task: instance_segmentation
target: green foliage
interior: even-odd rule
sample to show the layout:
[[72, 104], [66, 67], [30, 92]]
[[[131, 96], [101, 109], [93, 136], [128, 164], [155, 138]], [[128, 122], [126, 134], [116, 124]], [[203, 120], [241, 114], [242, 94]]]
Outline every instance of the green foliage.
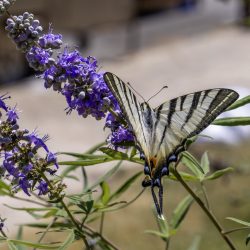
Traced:
[[213, 125], [228, 126], [241, 126], [250, 125], [250, 117], [231, 117], [229, 118], [223, 118], [217, 119], [212, 123]]
[[163, 218], [159, 218], [156, 214], [157, 223], [159, 231], [153, 230], [146, 230], [145, 233], [151, 234], [159, 237], [163, 240], [165, 241], [169, 241], [170, 237], [176, 234], [182, 222], [186, 216], [191, 206], [193, 201], [192, 197], [188, 195], [188, 196], [183, 199], [177, 206], [173, 212], [170, 223], [167, 222], [169, 221]]

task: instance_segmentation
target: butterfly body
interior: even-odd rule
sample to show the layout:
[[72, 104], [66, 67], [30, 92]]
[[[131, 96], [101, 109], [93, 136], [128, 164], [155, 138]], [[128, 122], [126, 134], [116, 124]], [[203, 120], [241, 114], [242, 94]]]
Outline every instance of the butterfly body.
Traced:
[[[122, 80], [112, 73], [106, 72], [104, 75], [104, 79], [107, 85], [117, 100], [124, 116], [134, 135], [136, 142], [141, 154], [141, 158], [145, 160], [144, 172], [146, 176], [142, 184], [145, 187], [150, 185], [154, 202], [159, 216], [162, 216], [162, 201], [163, 189], [161, 181], [163, 175], [169, 175], [169, 163], [177, 161], [179, 153], [185, 150], [185, 144], [187, 139], [199, 133], [204, 129], [221, 113], [238, 98], [238, 94], [234, 91], [229, 89], [210, 89], [193, 93], [175, 98], [169, 101], [164, 102], [158, 107], [153, 109], [147, 102], [140, 103], [137, 99], [129, 84], [124, 83]], [[157, 198], [154, 191], [155, 186], [159, 188], [159, 193]]]

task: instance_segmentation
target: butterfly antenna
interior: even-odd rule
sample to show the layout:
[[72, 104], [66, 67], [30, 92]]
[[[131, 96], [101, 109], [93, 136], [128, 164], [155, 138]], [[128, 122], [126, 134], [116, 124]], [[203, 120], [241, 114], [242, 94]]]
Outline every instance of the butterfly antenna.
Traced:
[[166, 86], [164, 86], [157, 92], [146, 101], [148, 102], [153, 98], [159, 94], [163, 89], [168, 88], [167, 84]]
[[144, 102], [146, 102], [144, 98], [139, 92], [135, 90], [129, 82], [127, 82], [127, 83], [132, 90], [143, 99]]

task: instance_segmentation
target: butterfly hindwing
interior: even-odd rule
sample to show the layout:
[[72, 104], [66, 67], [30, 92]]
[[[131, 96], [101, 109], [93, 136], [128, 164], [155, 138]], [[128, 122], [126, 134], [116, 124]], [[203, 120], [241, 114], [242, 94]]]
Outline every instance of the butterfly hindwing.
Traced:
[[156, 115], [154, 151], [159, 153], [161, 158], [168, 156], [176, 150], [178, 146], [182, 144], [186, 139], [199, 133], [203, 130], [221, 113], [238, 98], [238, 94], [234, 91], [229, 89], [211, 89], [209, 90], [201, 91], [179, 97], [164, 103], [154, 110]]

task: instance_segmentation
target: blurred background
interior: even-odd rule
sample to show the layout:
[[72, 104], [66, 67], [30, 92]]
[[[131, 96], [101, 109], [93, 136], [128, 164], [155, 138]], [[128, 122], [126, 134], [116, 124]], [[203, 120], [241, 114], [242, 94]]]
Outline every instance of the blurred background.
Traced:
[[[20, 14], [26, 11], [33, 12], [47, 31], [50, 24], [55, 33], [62, 33], [67, 45], [72, 48], [77, 47], [84, 56], [92, 55], [98, 59], [100, 70], [113, 72], [129, 83], [147, 99], [165, 85], [169, 87], [151, 100], [152, 107], [165, 101], [183, 94], [214, 87], [227, 87], [236, 90], [243, 97], [250, 94], [250, 1], [246, 0], [84, 0], [67, 1], [63, 0], [23, 0], [18, 2], [9, 10], [13, 14]], [[81, 152], [106, 139], [108, 131], [103, 131], [104, 121], [97, 122], [92, 118], [83, 119], [75, 114], [65, 116], [66, 103], [62, 96], [45, 89], [41, 80], [29, 69], [24, 57], [9, 40], [4, 30], [4, 20], [2, 17], [0, 35], [0, 83], [1, 93], [9, 93], [12, 97], [12, 105], [18, 104], [21, 114], [20, 124], [31, 130], [37, 127], [41, 134], [49, 133], [50, 137], [49, 146], [54, 151], [72, 151]], [[213, 170], [231, 166], [235, 169], [234, 173], [207, 185], [208, 195], [215, 213], [223, 224], [230, 228], [235, 225], [223, 219], [230, 215], [250, 222], [249, 186], [250, 166], [250, 156], [249, 127], [230, 128], [226, 127], [211, 126], [202, 133], [213, 137], [215, 139], [203, 139], [193, 145], [191, 151], [199, 158], [204, 151], [208, 151]], [[135, 203], [126, 209], [107, 216], [107, 223], [104, 228], [105, 235], [111, 238], [122, 249], [163, 249], [164, 244], [156, 237], [144, 234], [144, 230], [157, 228], [152, 212], [152, 203], [149, 190]], [[204, 214], [194, 204], [180, 230], [171, 243], [171, 249], [188, 249], [197, 234], [201, 240], [201, 249], [227, 249]], [[7, 218], [8, 233], [15, 235], [16, 225], [33, 219], [29, 216], [9, 210], [4, 204], [17, 206], [15, 202], [1, 196], [0, 215]], [[180, 185], [171, 181], [166, 181], [164, 205], [167, 215], [171, 217], [171, 211], [186, 194]], [[142, 167], [125, 163], [112, 181], [116, 185]], [[240, 249], [246, 249], [244, 242], [246, 233], [238, 232], [231, 236]], [[110, 166], [97, 166], [89, 170], [92, 179], [105, 172]], [[249, 116], [250, 105], [236, 111], [228, 112], [229, 116]], [[68, 186], [70, 192], [80, 191], [80, 183], [69, 181]], [[138, 181], [129, 195], [133, 196], [142, 188]], [[31, 230], [25, 230], [26, 236], [29, 240], [36, 237]], [[18, 202], [18, 206], [27, 206]], [[80, 244], [74, 249], [81, 249]]]

